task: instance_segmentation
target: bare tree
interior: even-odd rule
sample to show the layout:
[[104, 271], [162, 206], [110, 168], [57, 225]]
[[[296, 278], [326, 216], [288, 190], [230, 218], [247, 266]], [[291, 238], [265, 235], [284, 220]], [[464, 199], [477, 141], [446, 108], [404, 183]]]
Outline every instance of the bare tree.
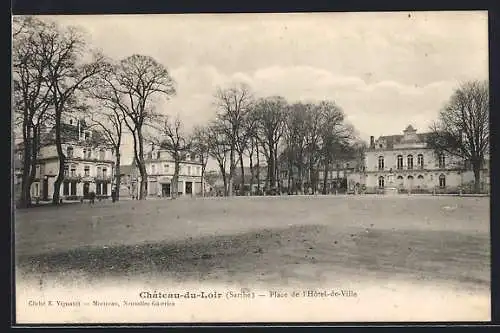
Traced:
[[284, 131], [285, 113], [288, 108], [286, 100], [283, 97], [275, 96], [261, 99], [256, 103], [255, 112], [255, 117], [256, 137], [263, 149], [267, 160], [268, 170], [269, 185], [272, 189], [276, 188], [277, 183], [278, 165], [278, 147]]
[[447, 152], [449, 154], [470, 162], [474, 175], [475, 182], [474, 187], [475, 192], [480, 192], [481, 172], [482, 168], [489, 150], [489, 90], [487, 81], [472, 81], [461, 84], [454, 92], [444, 109], [440, 112], [438, 120], [431, 127], [431, 133], [428, 139], [429, 145], [435, 149], [437, 153]]
[[209, 138], [209, 128], [199, 126], [194, 128], [193, 134], [191, 142], [192, 142], [192, 148], [195, 153], [199, 156], [201, 165], [201, 178], [202, 196], [205, 196], [205, 172], [208, 161], [210, 151], [209, 150], [209, 146], [208, 142]]
[[145, 199], [147, 192], [147, 172], [145, 166], [144, 146], [145, 136], [144, 132], [146, 127], [153, 125], [162, 119], [162, 115], [155, 111], [153, 103], [155, 96], [171, 97], [175, 94], [175, 83], [166, 68], [152, 57], [136, 54], [123, 59], [117, 64], [107, 64], [106, 76], [102, 76], [106, 86], [105, 93], [100, 97], [117, 106], [123, 114], [124, 123], [132, 136], [134, 148], [134, 160], [139, 170], [141, 180], [139, 194], [139, 199]]
[[286, 155], [290, 173], [293, 174], [296, 168], [298, 180], [292, 178], [292, 186], [297, 194], [304, 191], [304, 179], [306, 168], [306, 160], [305, 162], [307, 146], [306, 138], [307, 134], [307, 113], [311, 105], [302, 103], [294, 103], [290, 108], [286, 123], [285, 122], [286, 129], [285, 133]]
[[227, 156], [230, 151], [230, 145], [227, 138], [225, 134], [225, 130], [223, 125], [217, 122], [212, 122], [207, 129], [207, 142], [208, 146], [209, 156], [215, 159], [219, 168], [221, 175], [223, 179], [224, 187], [224, 195], [227, 196], [230, 194], [228, 185], [227, 168]]
[[323, 188], [322, 193], [327, 195], [327, 185], [328, 175], [330, 172], [331, 164], [335, 161], [342, 161], [349, 157], [349, 149], [351, 141], [353, 138], [353, 128], [344, 122], [345, 117], [343, 111], [335, 102], [329, 101], [323, 101], [318, 104], [318, 111], [322, 117], [319, 132], [319, 136], [321, 139], [321, 144], [319, 148], [321, 162], [324, 168], [323, 179]]
[[121, 146], [123, 135], [123, 129], [124, 119], [123, 115], [117, 107], [116, 105], [104, 104], [103, 108], [95, 109], [91, 113], [91, 122], [90, 127], [97, 127], [101, 133], [103, 133], [106, 142], [113, 150], [115, 154], [115, 176], [116, 200], [119, 200], [119, 192], [121, 181]]
[[50, 28], [42, 21], [28, 17], [14, 19], [13, 52], [13, 98], [14, 112], [16, 119], [15, 124], [19, 125], [21, 129], [23, 142], [23, 168], [20, 207], [27, 207], [31, 205], [31, 196], [30, 189], [36, 173], [36, 166], [40, 142], [41, 127], [48, 124], [51, 108], [50, 90], [46, 80], [47, 70], [47, 65], [42, 59], [42, 45], [38, 34]]
[[81, 31], [73, 27], [60, 27], [53, 23], [48, 28], [38, 32], [38, 37], [41, 43], [41, 60], [47, 67], [46, 80], [48, 84], [50, 92], [50, 96], [54, 111], [55, 133], [55, 138], [56, 148], [59, 159], [59, 172], [54, 184], [53, 203], [59, 204], [60, 187], [64, 178], [64, 168], [66, 161], [66, 157], [63, 151], [62, 144], [62, 134], [61, 127], [63, 113], [69, 112], [78, 105], [78, 99], [76, 95], [79, 91], [87, 89], [89, 80], [101, 70], [103, 57], [98, 53], [94, 53], [90, 62], [82, 62], [87, 53], [86, 43]]
[[218, 88], [215, 95], [215, 104], [218, 111], [217, 118], [223, 129], [229, 145], [229, 178], [228, 176], [229, 186], [228, 195], [232, 195], [233, 180], [236, 166], [236, 154], [238, 150], [238, 143], [244, 134], [244, 129], [246, 116], [250, 111], [252, 103], [252, 96], [248, 86], [241, 84], [234, 87], [226, 89]]
[[184, 131], [182, 123], [178, 115], [173, 121], [169, 116], [164, 121], [161, 130], [161, 140], [159, 143], [160, 148], [165, 150], [170, 154], [174, 161], [174, 174], [171, 181], [171, 195], [173, 199], [177, 198], [178, 192], [178, 186], [180, 167], [181, 161], [185, 159], [186, 155], [190, 152], [192, 146], [191, 139]]

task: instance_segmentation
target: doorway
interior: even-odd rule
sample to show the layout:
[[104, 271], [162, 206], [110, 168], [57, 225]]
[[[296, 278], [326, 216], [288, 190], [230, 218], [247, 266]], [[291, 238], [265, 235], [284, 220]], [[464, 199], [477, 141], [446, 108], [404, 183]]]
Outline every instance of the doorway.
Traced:
[[171, 193], [171, 188], [170, 184], [162, 184], [162, 197], [170, 197]]
[[86, 181], [83, 185], [83, 194], [84, 198], [88, 198], [89, 194], [89, 183], [87, 182]]
[[185, 184], [186, 188], [186, 191], [185, 191], [187, 195], [191, 195], [192, 193], [192, 182], [186, 182]]

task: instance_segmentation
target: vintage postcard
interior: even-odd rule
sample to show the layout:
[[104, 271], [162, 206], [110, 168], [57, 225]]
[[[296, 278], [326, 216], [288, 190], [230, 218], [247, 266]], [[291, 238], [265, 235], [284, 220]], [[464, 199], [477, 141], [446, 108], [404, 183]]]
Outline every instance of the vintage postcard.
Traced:
[[315, 322], [490, 321], [490, 218], [488, 16], [486, 11], [421, 12], [37, 16], [13, 16], [12, 21], [12, 111], [14, 196], [15, 306], [17, 324], [91, 324]]

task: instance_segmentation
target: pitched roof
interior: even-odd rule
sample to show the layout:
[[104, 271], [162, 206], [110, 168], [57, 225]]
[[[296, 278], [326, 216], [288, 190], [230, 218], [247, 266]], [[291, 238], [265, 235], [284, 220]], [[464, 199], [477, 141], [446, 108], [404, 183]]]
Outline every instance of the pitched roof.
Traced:
[[[61, 136], [62, 142], [79, 141], [78, 125], [63, 123], [61, 125]], [[92, 133], [90, 138], [87, 142], [93, 145], [101, 145], [106, 144], [106, 139], [102, 132], [94, 129], [90, 129], [83, 123], [80, 130], [90, 130]], [[55, 126], [46, 133], [42, 134], [41, 139], [42, 145], [50, 145], [55, 143]]]
[[411, 124], [409, 125], [408, 125], [406, 129], [405, 128], [404, 132], [415, 131], [416, 131]]
[[[387, 136], [380, 136], [378, 140], [382, 142], [382, 140], [386, 142], [386, 147], [389, 149], [393, 148], [395, 144], [399, 144], [404, 142], [403, 141], [404, 135], [391, 135]], [[419, 142], [426, 142], [427, 138], [430, 133], [417, 133], [418, 141]]]

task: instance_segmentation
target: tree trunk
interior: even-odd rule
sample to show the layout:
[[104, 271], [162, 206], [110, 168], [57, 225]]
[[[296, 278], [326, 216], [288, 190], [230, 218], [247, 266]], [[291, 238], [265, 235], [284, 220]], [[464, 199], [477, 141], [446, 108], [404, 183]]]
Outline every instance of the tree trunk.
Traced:
[[261, 188], [260, 179], [260, 155], [258, 147], [257, 147], [256, 151], [257, 165], [257, 189], [260, 195]]
[[64, 169], [66, 157], [64, 154], [62, 147], [61, 132], [61, 112], [62, 114], [61, 106], [57, 107], [56, 106], [55, 125], [55, 137], [57, 153], [59, 158], [59, 168], [58, 175], [56, 178], [54, 185], [54, 189], [53, 194], [52, 203], [56, 205], [60, 203], [60, 187], [64, 178]]
[[235, 161], [235, 148], [233, 147], [231, 147], [230, 152], [230, 166], [228, 183], [228, 196], [232, 196], [233, 194], [233, 181], [234, 177]]
[[482, 163], [479, 161], [473, 161], [472, 164], [474, 176], [474, 192], [476, 193], [480, 193], [481, 189], [481, 169]]
[[253, 161], [253, 152], [250, 152], [249, 157], [249, 166], [251, 175], [250, 182], [250, 195], [254, 194], [253, 193], [254, 174]]
[[31, 195], [30, 168], [32, 164], [31, 161], [31, 151], [32, 145], [31, 134], [31, 130], [29, 127], [23, 129], [23, 141], [24, 145], [23, 150], [23, 162], [22, 160], [23, 168], [22, 179], [19, 206], [22, 208], [28, 208], [31, 204]]
[[272, 189], [276, 187], [276, 166], [275, 159], [274, 146], [271, 142], [268, 147], [269, 151], [268, 166], [268, 174], [269, 188]]
[[178, 157], [176, 157], [174, 163], [174, 174], [172, 178], [171, 185], [171, 195], [172, 199], [176, 199], [178, 196], [178, 183], [180, 167], [180, 161]]
[[137, 143], [139, 147], [138, 157], [136, 155], [136, 159], [140, 174], [141, 178], [141, 182], [139, 192], [139, 200], [143, 200], [146, 199], [147, 195], [148, 186], [147, 185], [148, 181], [147, 177], [147, 173], [145, 165], [144, 157], [143, 152], [144, 154], [143, 139], [140, 127], [137, 130]]
[[202, 162], [201, 171], [201, 193], [202, 197], [205, 197], [205, 174], [206, 162], [204, 161]]
[[328, 179], [329, 167], [329, 163], [327, 162], [326, 161], [324, 169], [323, 184], [323, 189], [322, 194], [325, 195], [327, 194], [327, 185]]
[[224, 188], [224, 196], [228, 196], [229, 195], [228, 184], [227, 176], [225, 171], [222, 172], [222, 173]]
[[244, 195], [245, 189], [245, 176], [244, 167], [243, 156], [243, 152], [239, 154], [239, 158], [241, 173], [241, 182], [240, 191], [240, 195]]
[[118, 201], [120, 196], [121, 176], [121, 170], [120, 172], [121, 164], [121, 155], [118, 148], [117, 150], [116, 148], [116, 157], [115, 164], [116, 162], [115, 173], [115, 189], [116, 187], [115, 200], [117, 200]]

